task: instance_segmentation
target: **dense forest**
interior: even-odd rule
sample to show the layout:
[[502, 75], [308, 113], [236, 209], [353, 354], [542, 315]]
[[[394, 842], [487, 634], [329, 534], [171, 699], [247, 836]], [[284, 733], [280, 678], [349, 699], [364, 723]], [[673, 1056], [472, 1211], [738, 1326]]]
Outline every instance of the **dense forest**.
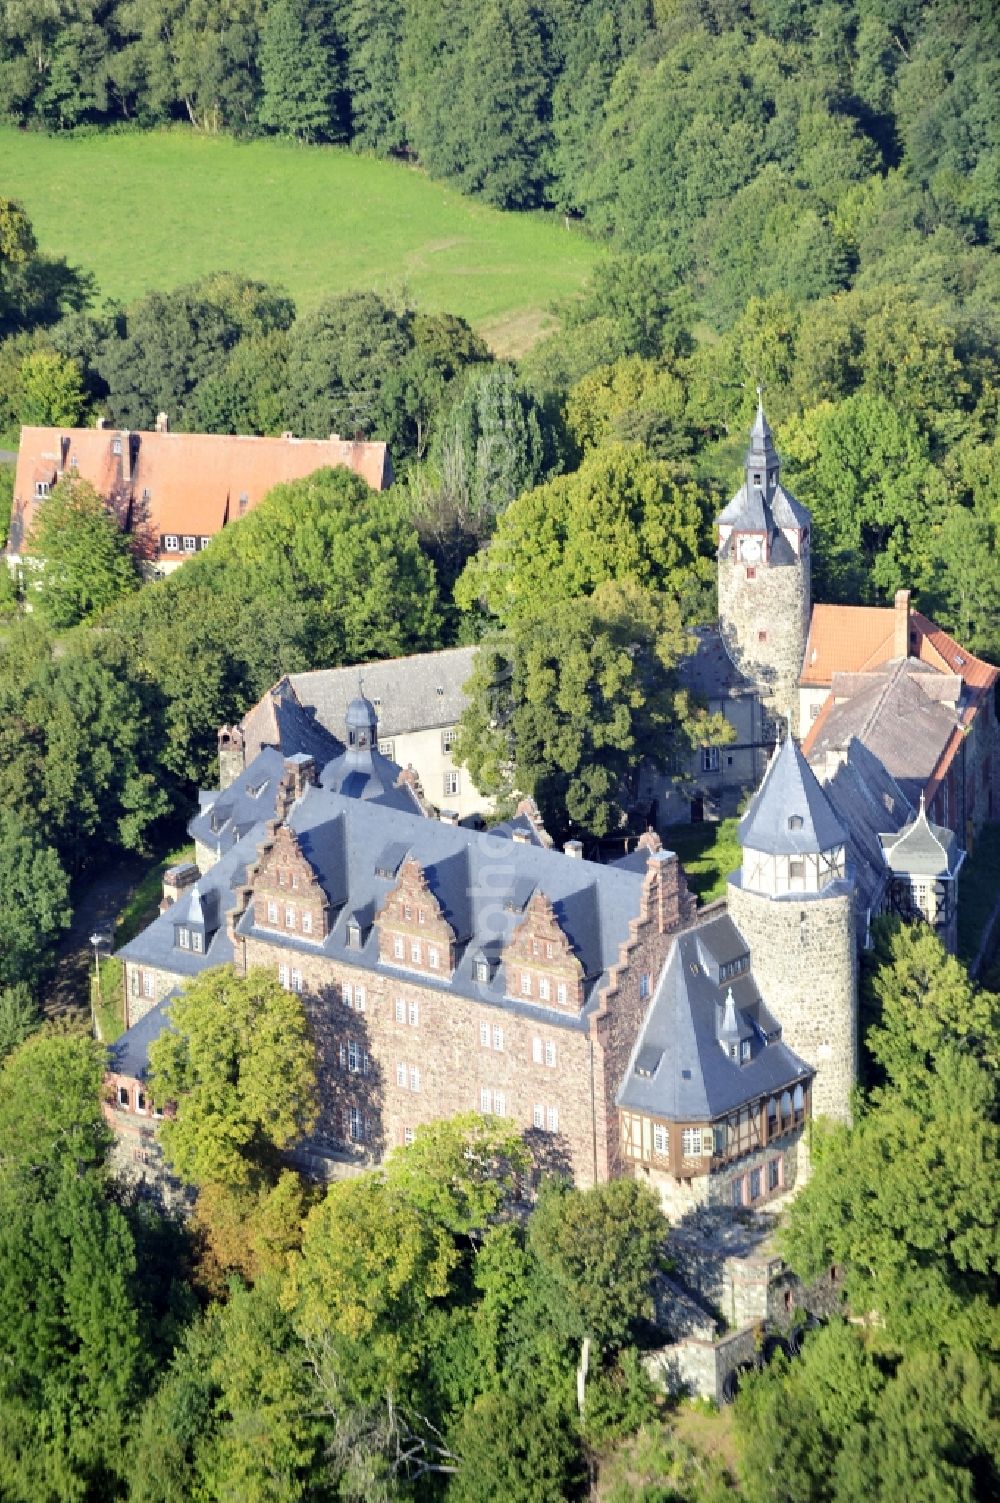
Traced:
[[[657, 1207], [631, 1184], [585, 1193], [549, 1185], [528, 1216], [522, 1146], [476, 1120], [430, 1130], [378, 1175], [320, 1191], [287, 1169], [281, 1150], [309, 1118], [312, 1054], [294, 996], [212, 973], [187, 993], [183, 1050], [162, 1050], [154, 1069], [182, 1110], [164, 1148], [198, 1202], [188, 1221], [154, 1207], [112, 1174], [101, 1110], [102, 1051], [49, 1010], [52, 959], [80, 880], [124, 853], [166, 850], [213, 770], [216, 727], [239, 716], [281, 673], [482, 640], [459, 749], [484, 791], [533, 790], [555, 835], [595, 838], [624, 827], [638, 758], [670, 759], [719, 733], [676, 678], [691, 626], [714, 618], [712, 518], [733, 489], [760, 383], [790, 486], [813, 512], [816, 599], [884, 603], [898, 586], [973, 651], [1000, 658], [1000, 62], [991, 0], [624, 0], [62, 0], [0, 7], [0, 102], [27, 129], [271, 132], [396, 157], [504, 208], [557, 212], [608, 247], [588, 288], [517, 365], [499, 361], [464, 321], [359, 292], [300, 314], [283, 290], [224, 272], [115, 307], [71, 264], [42, 252], [21, 206], [0, 197], [0, 435], [14, 443], [20, 423], [151, 425], [162, 409], [177, 430], [381, 436], [389, 442], [399, 483], [379, 496], [342, 470], [282, 488], [169, 579], [140, 588], [139, 560], [96, 495], [79, 481], [55, 487], [35, 541], [47, 566], [25, 614], [22, 583], [0, 574], [0, 1503], [426, 1498], [547, 1503], [584, 1496], [595, 1474], [607, 1503], [804, 1503], [967, 1503], [996, 1496], [996, 996], [976, 988], [930, 934], [884, 925], [865, 967], [866, 1056], [855, 1125], [830, 1132], [787, 1230], [784, 1253], [805, 1276], [844, 1266], [848, 1312], [744, 1386], [727, 1457], [702, 1452], [643, 1375], [652, 1287], [669, 1253]], [[279, 1113], [252, 1088], [275, 1076], [296, 1085]], [[274, 1036], [283, 1052], [242, 1073], [234, 1063]], [[582, 1414], [575, 1373], [586, 1337], [594, 1355]], [[13, 474], [0, 466], [0, 535], [6, 530]], [[496, 721], [496, 682], [512, 684], [510, 714]], [[223, 1015], [229, 1031], [205, 1038], [204, 1018]]]

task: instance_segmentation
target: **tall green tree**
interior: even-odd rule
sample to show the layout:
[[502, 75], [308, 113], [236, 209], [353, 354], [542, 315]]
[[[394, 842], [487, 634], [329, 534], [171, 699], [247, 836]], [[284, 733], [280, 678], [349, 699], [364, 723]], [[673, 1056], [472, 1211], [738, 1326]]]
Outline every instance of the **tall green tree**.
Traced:
[[177, 1114], [160, 1127], [164, 1152], [175, 1171], [191, 1185], [220, 1184], [238, 1189], [252, 1186], [273, 1172], [275, 1153], [305, 1133], [315, 1122], [316, 1055], [301, 997], [282, 989], [276, 978], [260, 969], [240, 978], [228, 968], [215, 968], [196, 977], [170, 1005], [171, 1026], [150, 1046], [151, 1090], [157, 1102], [175, 1104]]
[[634, 795], [636, 770], [646, 757], [667, 769], [699, 743], [727, 739], [721, 717], [706, 715], [679, 686], [675, 668], [689, 646], [675, 601], [627, 582], [604, 582], [591, 597], [553, 601], [536, 616], [517, 620], [502, 637], [487, 641], [477, 654], [455, 751], [478, 787], [496, 796], [502, 809], [512, 808], [518, 795], [533, 795], [552, 833], [563, 837], [578, 830], [602, 837], [622, 827]]
[[90, 483], [67, 475], [60, 478], [50, 495], [39, 507], [25, 548], [40, 564], [35, 584], [38, 610], [53, 627], [64, 629], [92, 617], [140, 585], [139, 571], [129, 543], [112, 513]]
[[548, 609], [554, 602], [588, 596], [605, 580], [632, 581], [646, 589], [690, 597], [709, 576], [706, 558], [708, 532], [701, 495], [692, 484], [676, 482], [672, 469], [637, 447], [618, 444], [590, 452], [575, 473], [559, 477], [520, 496], [504, 511], [488, 549], [470, 562], [456, 588], [456, 601], [467, 610], [479, 601], [505, 625]]
[[279, 133], [307, 140], [341, 140], [346, 134], [342, 96], [343, 82], [337, 40], [332, 31], [329, 7], [314, 0], [271, 0], [264, 17], [260, 42], [260, 63], [262, 95], [258, 113], [261, 123]]
[[55, 942], [69, 923], [71, 915], [68, 878], [56, 850], [41, 839], [37, 831], [9, 809], [0, 810], [0, 985], [8, 986], [21, 982], [35, 982], [45, 967]]
[[87, 405], [81, 369], [78, 361], [46, 350], [38, 350], [24, 357], [18, 373], [20, 422], [27, 425], [72, 427], [80, 424]]

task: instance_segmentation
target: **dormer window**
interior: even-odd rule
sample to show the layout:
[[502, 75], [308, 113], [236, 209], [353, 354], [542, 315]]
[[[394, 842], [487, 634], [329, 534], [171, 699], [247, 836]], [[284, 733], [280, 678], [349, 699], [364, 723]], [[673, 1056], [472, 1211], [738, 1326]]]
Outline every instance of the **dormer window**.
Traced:
[[50, 494], [50, 486], [48, 482], [38, 480], [35, 484], [35, 496], [39, 499], [44, 499]]
[[488, 983], [490, 979], [490, 968], [489, 961], [484, 957], [478, 957], [475, 962], [475, 978], [478, 983]]
[[123, 452], [122, 442], [121, 438], [113, 438], [111, 447], [113, 456], [121, 456]]
[[187, 928], [179, 927], [177, 931], [178, 939], [179, 948], [186, 950], [190, 950], [190, 932]]
[[790, 831], [794, 831], [801, 830], [803, 826], [803, 818], [799, 815], [792, 815], [788, 817], [787, 826]]
[[357, 919], [352, 918], [347, 925], [347, 943], [349, 948], [360, 950], [362, 939], [361, 926]]
[[760, 488], [762, 484], [762, 477], [760, 473], [754, 473], [753, 478], [753, 482], [756, 487]]
[[204, 937], [199, 930], [191, 930], [191, 947], [193, 952], [199, 954], [203, 953], [204, 947]]
[[751, 1044], [749, 1038], [742, 1041], [740, 1048], [741, 1060], [744, 1063], [750, 1060], [751, 1054]]

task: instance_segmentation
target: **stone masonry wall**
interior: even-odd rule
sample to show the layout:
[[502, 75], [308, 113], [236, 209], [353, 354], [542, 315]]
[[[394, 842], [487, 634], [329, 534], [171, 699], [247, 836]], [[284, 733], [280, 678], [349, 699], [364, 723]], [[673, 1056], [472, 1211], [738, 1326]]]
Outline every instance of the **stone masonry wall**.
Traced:
[[[401, 970], [398, 975], [349, 965], [249, 936], [246, 942], [246, 964], [275, 970], [280, 962], [301, 973], [304, 998], [313, 1024], [320, 1058], [321, 1119], [316, 1136], [339, 1145], [345, 1141], [345, 1113], [355, 1106], [367, 1123], [367, 1136], [356, 1145], [358, 1156], [374, 1162], [404, 1142], [407, 1130], [435, 1119], [482, 1109], [482, 1090], [503, 1093], [504, 1117], [523, 1129], [538, 1168], [566, 1171], [584, 1188], [603, 1178], [608, 1151], [601, 1122], [594, 1128], [590, 1042], [579, 1024], [458, 996], [443, 985], [432, 985]], [[344, 982], [365, 987], [363, 1013], [341, 999]], [[535, 1106], [542, 1107], [547, 1125], [550, 1107], [559, 1114], [557, 1131], [534, 1126]], [[554, 1047], [554, 1063], [546, 1064], [546, 1043]], [[397, 1019], [396, 999], [402, 1002], [403, 1022]], [[536, 1058], [535, 1038], [540, 1040], [541, 1063]], [[482, 1042], [483, 1024], [489, 1032], [489, 1045]], [[405, 1086], [396, 1076], [399, 1068], [405, 1070]], [[417, 1089], [413, 1089], [413, 1069], [419, 1072]]]
[[[150, 1012], [175, 987], [181, 985], [186, 978], [178, 974], [130, 961], [125, 963], [126, 1015], [126, 1027], [132, 1027]], [[144, 994], [144, 976], [153, 976], [153, 997]]]
[[810, 561], [809, 554], [794, 564], [772, 566], [764, 563], [749, 567], [726, 556], [718, 561], [718, 601], [720, 626], [728, 651], [741, 671], [760, 687], [767, 708], [772, 714], [791, 717], [793, 732], [799, 734], [798, 718], [799, 700], [798, 679], [801, 672], [809, 626], [810, 604]]
[[745, 890], [731, 879], [728, 888], [728, 912], [751, 948], [754, 976], [766, 1003], [781, 1025], [783, 1041], [817, 1071], [812, 1096], [814, 1117], [825, 1116], [844, 1122], [850, 1121], [850, 1093], [857, 1076], [857, 968], [852, 893], [838, 884], [834, 896], [776, 901]]

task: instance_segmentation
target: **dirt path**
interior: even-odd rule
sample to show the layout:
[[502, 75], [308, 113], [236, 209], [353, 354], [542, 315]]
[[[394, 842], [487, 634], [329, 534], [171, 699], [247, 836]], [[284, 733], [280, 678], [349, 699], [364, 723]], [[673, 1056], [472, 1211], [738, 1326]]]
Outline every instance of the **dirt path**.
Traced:
[[148, 862], [133, 856], [122, 856], [98, 873], [84, 880], [73, 893], [74, 913], [71, 925], [60, 946], [54, 976], [47, 990], [44, 1010], [49, 1017], [67, 1016], [78, 1012], [90, 1012], [89, 978], [93, 968], [93, 951], [89, 936], [102, 927], [111, 928], [114, 920], [147, 868]]

